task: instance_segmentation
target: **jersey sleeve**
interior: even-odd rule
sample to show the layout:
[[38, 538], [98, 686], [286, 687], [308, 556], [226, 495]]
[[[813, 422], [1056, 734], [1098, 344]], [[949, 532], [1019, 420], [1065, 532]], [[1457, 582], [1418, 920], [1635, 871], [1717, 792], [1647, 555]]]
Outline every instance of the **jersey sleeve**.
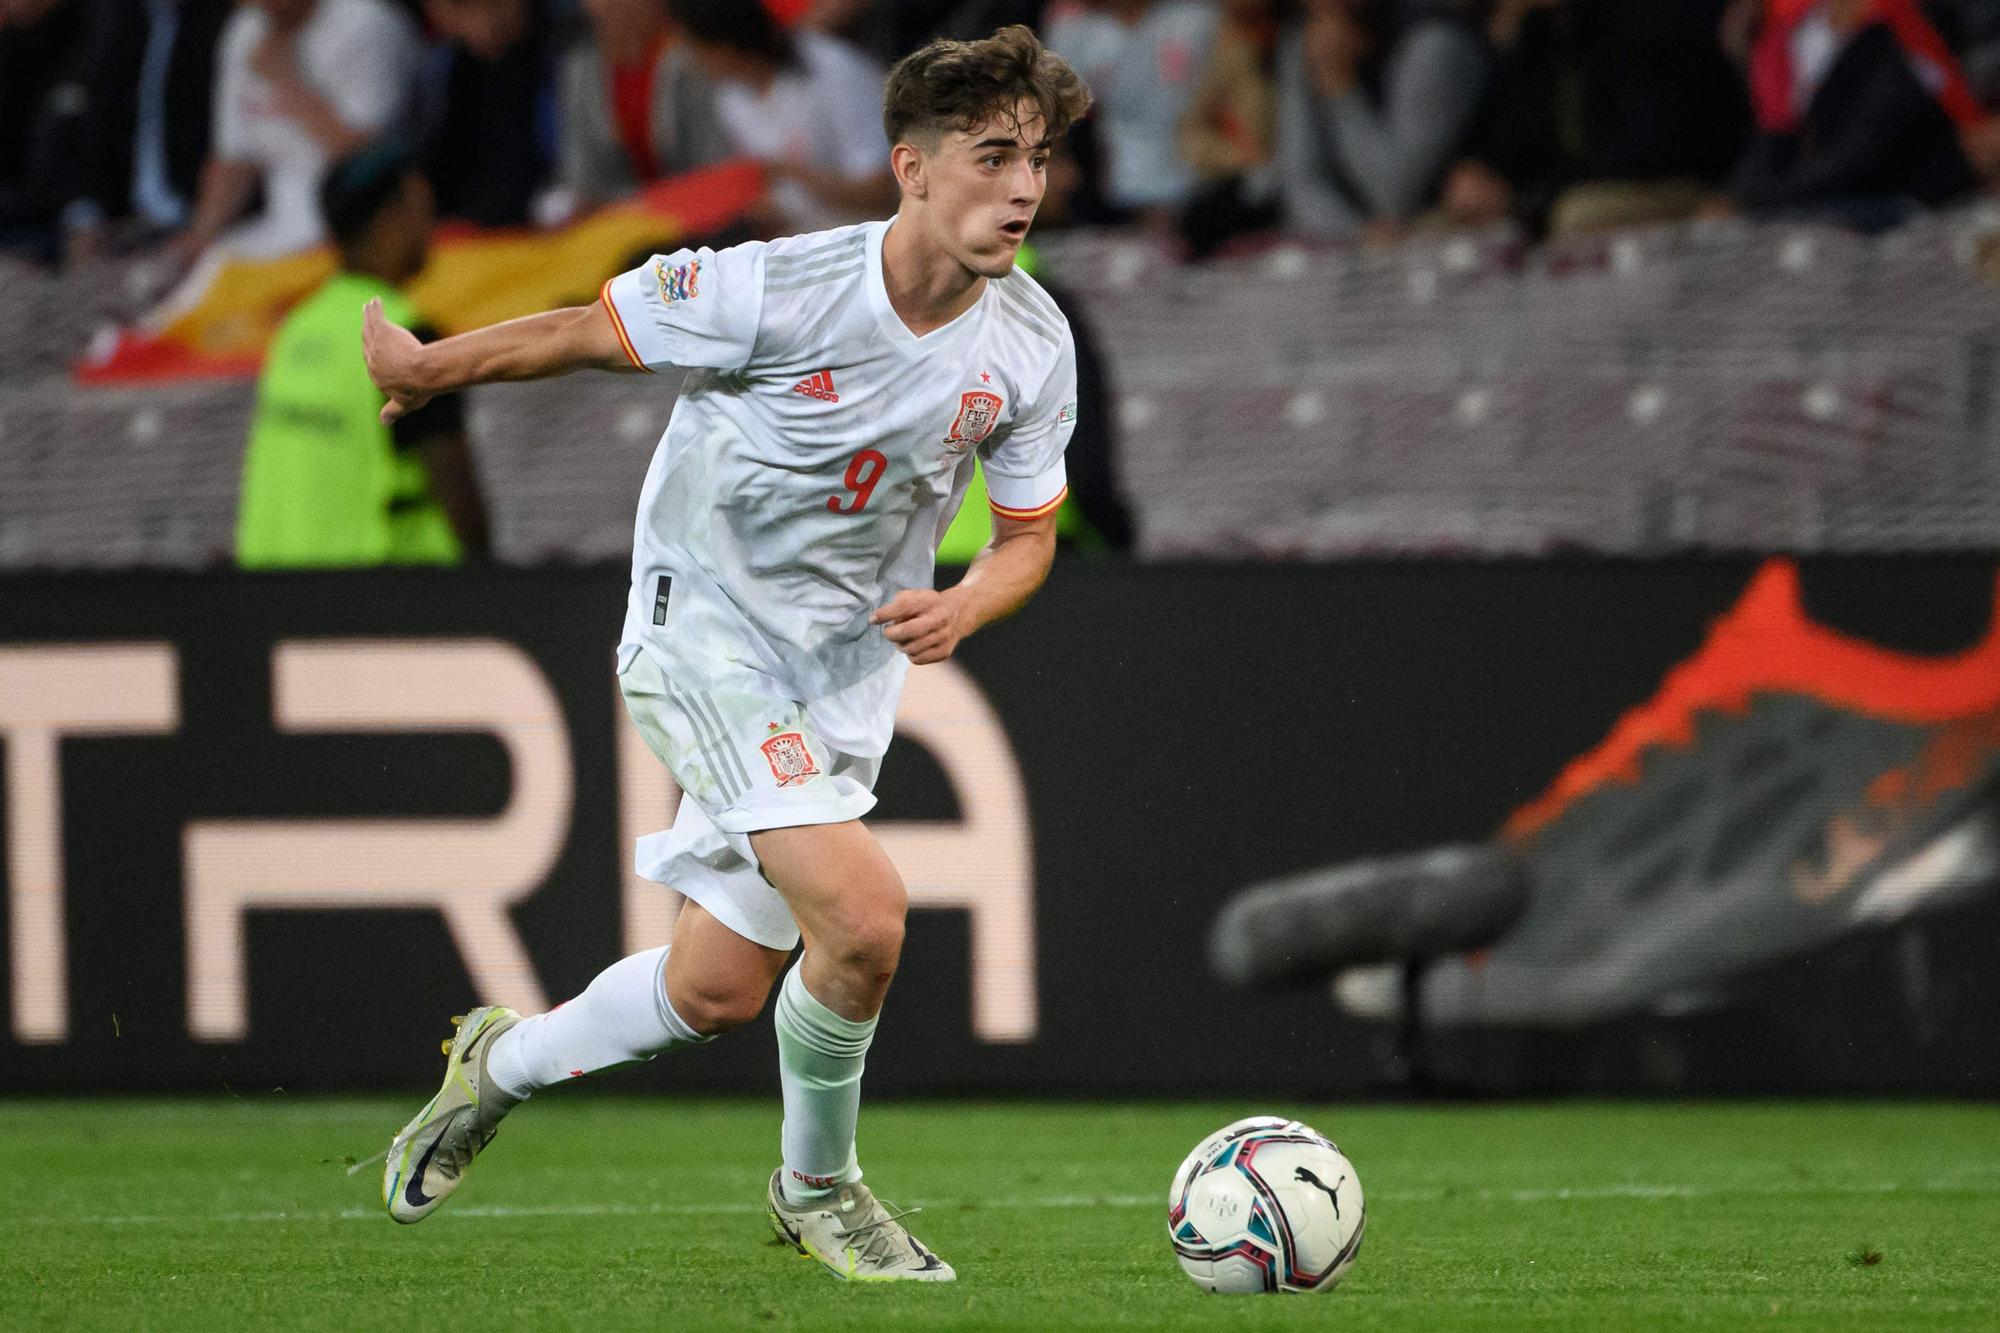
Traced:
[[1023, 407], [1008, 431], [981, 451], [990, 507], [998, 516], [1019, 521], [1039, 518], [1056, 511], [1068, 493], [1063, 455], [1076, 426], [1078, 393], [1075, 348], [1066, 328], [1060, 351], [1043, 386]]
[[627, 355], [640, 368], [651, 371], [670, 366], [737, 371], [749, 365], [762, 313], [765, 247], [758, 243], [716, 251], [706, 247], [661, 255], [604, 283], [600, 298], [610, 314]]

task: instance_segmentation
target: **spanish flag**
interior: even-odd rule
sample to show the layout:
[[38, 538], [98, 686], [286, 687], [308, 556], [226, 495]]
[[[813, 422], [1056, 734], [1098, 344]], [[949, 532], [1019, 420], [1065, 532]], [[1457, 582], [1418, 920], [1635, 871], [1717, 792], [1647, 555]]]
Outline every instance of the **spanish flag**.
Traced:
[[[667, 179], [556, 231], [442, 228], [434, 239], [428, 264], [408, 290], [414, 305], [447, 335], [557, 307], [591, 303], [602, 283], [644, 253], [673, 249], [692, 238], [715, 235], [739, 221], [763, 191], [761, 174], [756, 165], [736, 162]], [[330, 247], [271, 259], [222, 259], [201, 270], [138, 328], [124, 330], [73, 369], [82, 384], [253, 376], [271, 336], [290, 308], [325, 283], [337, 263]]]

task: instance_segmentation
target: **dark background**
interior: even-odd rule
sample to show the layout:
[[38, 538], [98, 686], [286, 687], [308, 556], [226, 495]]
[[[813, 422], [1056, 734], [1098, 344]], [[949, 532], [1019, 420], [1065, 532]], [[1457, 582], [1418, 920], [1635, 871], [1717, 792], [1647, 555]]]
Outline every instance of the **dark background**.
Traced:
[[[971, 1036], [964, 916], [919, 910], [870, 1067], [871, 1093], [1353, 1094], [1392, 1085], [1391, 1031], [1342, 1016], [1321, 987], [1253, 996], [1211, 980], [1202, 957], [1206, 930], [1223, 897], [1247, 882], [1332, 861], [1486, 837], [1695, 649], [1757, 565], [1749, 560], [1188, 566], [1065, 560], [1028, 610], [966, 643], [959, 654], [1003, 719], [1025, 776], [1034, 823], [1041, 1033], [1027, 1046], [987, 1046]], [[279, 737], [270, 729], [269, 652], [276, 638], [359, 635], [498, 636], [532, 655], [563, 703], [572, 737], [576, 809], [568, 844], [549, 879], [515, 914], [551, 1000], [572, 995], [621, 950], [612, 654], [625, 592], [623, 569], [562, 572], [260, 576], [60, 576], [0, 582], [0, 643], [170, 638], [179, 649], [183, 725], [175, 736], [66, 739], [61, 750], [72, 1036], [65, 1045], [17, 1047], [0, 1021], [0, 1090], [402, 1087], [431, 1079], [446, 1016], [468, 1004], [472, 988], [440, 919], [425, 912], [261, 912], [249, 918], [250, 1039], [240, 1045], [195, 1043], [186, 1036], [180, 880], [181, 827], [192, 818], [297, 815], [493, 815], [509, 791], [506, 753], [492, 738], [444, 735]], [[1769, 971], [1726, 1008], [1693, 1018], [1635, 1018], [1566, 1034], [1498, 1031], [1436, 1040], [1430, 1054], [1442, 1087], [1470, 1092], [1999, 1092], [2000, 902], [1866, 936]], [[1851, 589], [1856, 607], [1889, 606], [1916, 637], [1941, 622], [1899, 588], [1988, 587], [1993, 561], [1901, 558], [1808, 561], [1809, 585]], [[767, 1023], [619, 1077], [620, 1088], [764, 1089], [776, 1080]], [[879, 818], [952, 818], [933, 760], [900, 742], [884, 767]]]

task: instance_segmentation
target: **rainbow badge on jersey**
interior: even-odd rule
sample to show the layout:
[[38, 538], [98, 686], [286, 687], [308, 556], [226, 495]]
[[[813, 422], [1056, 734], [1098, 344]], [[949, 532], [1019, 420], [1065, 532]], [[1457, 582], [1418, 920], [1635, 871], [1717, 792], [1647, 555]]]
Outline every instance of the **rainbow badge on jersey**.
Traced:
[[946, 449], [952, 453], [961, 453], [982, 442], [991, 432], [998, 420], [1003, 404], [1001, 396], [985, 391], [969, 391], [962, 394], [960, 410], [943, 442]]
[[663, 258], [655, 258], [654, 265], [662, 301], [667, 304], [694, 299], [698, 295], [697, 286], [702, 262], [698, 259], [679, 265], [669, 267]]

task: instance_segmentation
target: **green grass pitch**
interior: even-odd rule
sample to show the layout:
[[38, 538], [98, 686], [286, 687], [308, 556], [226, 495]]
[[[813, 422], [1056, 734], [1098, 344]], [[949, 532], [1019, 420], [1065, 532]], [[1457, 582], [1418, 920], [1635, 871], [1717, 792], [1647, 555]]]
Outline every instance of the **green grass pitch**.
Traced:
[[[1644, 1328], [1967, 1329], [2000, 1327], [2000, 1108], [1906, 1103], [1593, 1104], [1375, 1107], [1221, 1104], [912, 1103], [865, 1107], [861, 1143], [870, 1181], [890, 1201], [924, 1206], [918, 1231], [960, 1270], [946, 1286], [846, 1287], [772, 1242], [759, 1201], [775, 1152], [778, 1111], [773, 1101], [670, 1100], [547, 1094], [513, 1118], [455, 1201], [421, 1227], [396, 1227], [379, 1210], [377, 1169], [349, 1177], [342, 1161], [377, 1149], [418, 1101], [244, 1099], [0, 1102], [0, 1327], [87, 1329], [814, 1329], [1611, 1329]], [[1225, 1298], [1202, 1294], [1179, 1273], [1164, 1238], [1164, 1193], [1176, 1162], [1204, 1133], [1246, 1113], [1298, 1114], [1338, 1140], [1356, 1163], [1369, 1202], [1369, 1238], [1349, 1280], [1330, 1296]]]

